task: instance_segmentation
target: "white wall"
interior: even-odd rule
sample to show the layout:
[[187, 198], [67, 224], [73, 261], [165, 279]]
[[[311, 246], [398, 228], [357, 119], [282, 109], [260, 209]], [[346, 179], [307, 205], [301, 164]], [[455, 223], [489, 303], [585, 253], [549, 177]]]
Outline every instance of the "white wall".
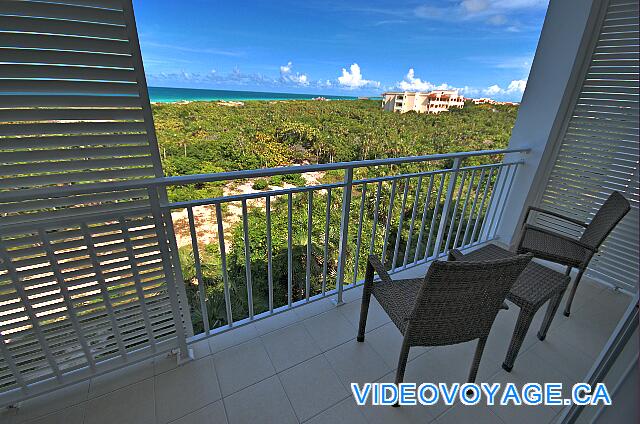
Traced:
[[526, 88], [513, 131], [509, 147], [516, 148], [529, 147], [533, 150], [527, 155], [514, 154], [507, 157], [507, 161], [525, 158], [526, 164], [520, 167], [517, 174], [507, 202], [510, 213], [505, 213], [497, 232], [499, 239], [507, 245], [515, 243], [525, 206], [536, 202], [547, 177], [547, 172], [553, 164], [556, 153], [555, 149], [562, 118], [567, 109], [568, 97], [567, 93], [573, 91], [575, 83], [570, 80], [574, 63], [580, 64], [584, 58], [579, 55], [581, 44], [592, 6], [602, 0], [551, 0], [549, 6]]

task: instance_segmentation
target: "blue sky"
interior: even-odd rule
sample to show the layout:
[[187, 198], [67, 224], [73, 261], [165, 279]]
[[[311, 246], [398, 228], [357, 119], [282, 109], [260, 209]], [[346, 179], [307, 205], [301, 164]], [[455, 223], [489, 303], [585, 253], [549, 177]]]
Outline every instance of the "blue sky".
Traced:
[[423, 91], [441, 87], [459, 88], [466, 97], [486, 96], [506, 100], [520, 100], [524, 89], [549, 0], [441, 0], [437, 1], [337, 0], [210, 1], [206, 0], [133, 0], [149, 86], [156, 86], [347, 95], [376, 95], [389, 90]]

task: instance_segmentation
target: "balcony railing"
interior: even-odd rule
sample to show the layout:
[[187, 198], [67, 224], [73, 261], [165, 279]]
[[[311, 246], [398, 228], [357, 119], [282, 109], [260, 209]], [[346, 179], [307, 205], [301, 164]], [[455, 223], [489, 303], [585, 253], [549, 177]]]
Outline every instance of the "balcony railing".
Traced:
[[[279, 175], [318, 173], [342, 174], [338, 182], [323, 182], [312, 185], [270, 189], [178, 202], [157, 202], [163, 213], [171, 212], [183, 245], [179, 255], [173, 255], [175, 267], [183, 269], [186, 296], [191, 310], [195, 336], [191, 338], [192, 342], [226, 331], [232, 328], [328, 297], [334, 297], [337, 304], [342, 303], [343, 292], [362, 283], [367, 254], [378, 254], [393, 274], [444, 257], [450, 249], [470, 247], [494, 239], [521, 159], [508, 162], [497, 159], [508, 153], [527, 153], [526, 149], [510, 149], [301, 166], [166, 178], [160, 184], [167, 186], [185, 186], [219, 182], [248, 181]], [[207, 276], [205, 269], [216, 271]], [[409, 164], [413, 169], [403, 170]]]
[[[329, 296], [341, 305], [344, 292], [360, 285], [369, 253], [379, 255], [393, 274], [444, 257], [450, 249], [470, 247], [494, 239], [505, 210], [505, 204], [526, 149], [507, 149], [288, 167], [40, 188], [37, 194], [52, 204], [43, 215], [25, 216], [23, 222], [2, 222], [0, 230], [10, 243], [1, 245], [2, 280], [22, 281], [13, 297], [28, 309], [14, 308], [15, 300], [5, 301], [2, 319], [13, 331], [2, 335], [0, 347], [15, 355], [29, 353], [27, 362], [12, 362], [12, 355], [4, 354], [10, 365], [3, 371], [1, 406], [175, 349], [188, 352], [188, 344]], [[297, 175], [297, 184], [250, 192], [228, 190], [236, 182]], [[165, 189], [171, 194], [177, 187], [205, 187], [216, 183], [221, 196], [169, 202]], [[32, 199], [34, 190], [18, 190], [4, 194], [3, 201], [18, 204]], [[90, 192], [97, 202], [64, 210], [56, 207]], [[123, 191], [134, 201], [110, 201]], [[51, 350], [51, 337], [66, 337]], [[315, 175], [313, 180], [300, 181], [301, 175]]]

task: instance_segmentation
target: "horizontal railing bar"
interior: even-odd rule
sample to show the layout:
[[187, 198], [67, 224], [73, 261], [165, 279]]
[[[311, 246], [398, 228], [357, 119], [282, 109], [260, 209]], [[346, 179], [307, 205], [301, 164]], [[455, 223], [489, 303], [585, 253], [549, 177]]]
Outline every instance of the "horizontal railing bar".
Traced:
[[249, 200], [269, 197], [282, 196], [292, 194], [302, 193], [312, 191], [323, 190], [337, 188], [341, 188], [344, 184], [342, 182], [338, 183], [326, 184], [313, 186], [297, 187], [285, 189], [248, 193], [244, 194], [231, 195], [205, 199], [179, 202], [164, 204], [162, 209], [178, 209], [191, 207], [211, 205], [219, 203], [227, 203], [237, 201]]
[[211, 174], [199, 174], [161, 178], [153, 184], [164, 185], [180, 185], [211, 182], [249, 178], [270, 177], [268, 176], [295, 174], [320, 171], [325, 171], [389, 165], [395, 165], [451, 159], [512, 153], [528, 153], [530, 148], [519, 148], [517, 149], [505, 149], [439, 154], [393, 158], [377, 159], [358, 161], [342, 162], [271, 168], [252, 170], [233, 171]]
[[[513, 148], [507, 149], [486, 150], [394, 158], [306, 165], [223, 172], [218, 173], [163, 177], [104, 183], [86, 184], [64, 187], [54, 187], [46, 189], [36, 189], [39, 197], [55, 197], [76, 194], [96, 193], [137, 188], [146, 188], [150, 186], [164, 186], [198, 184], [240, 179], [254, 178], [324, 171], [391, 165], [395, 165], [451, 159], [504, 154], [513, 153], [529, 153], [531, 148]], [[24, 189], [9, 193], [3, 193], [0, 197], [0, 201], [6, 202], [26, 200], [34, 198], [34, 190]]]
[[[225, 196], [196, 200], [168, 203], [161, 205], [162, 209], [180, 209], [199, 206], [214, 205], [220, 203], [226, 203], [270, 197], [309, 192], [329, 189], [340, 188], [344, 187], [344, 182], [334, 183], [275, 190]], [[434, 175], [452, 172], [452, 169], [442, 169], [417, 173], [404, 174], [366, 179], [354, 180], [352, 185], [360, 185], [380, 182], [384, 182], [417, 177]], [[487, 168], [495, 168], [525, 163], [522, 161], [512, 161], [514, 162], [497, 163], [480, 165], [466, 167], [462, 167], [458, 170], [464, 171]]]

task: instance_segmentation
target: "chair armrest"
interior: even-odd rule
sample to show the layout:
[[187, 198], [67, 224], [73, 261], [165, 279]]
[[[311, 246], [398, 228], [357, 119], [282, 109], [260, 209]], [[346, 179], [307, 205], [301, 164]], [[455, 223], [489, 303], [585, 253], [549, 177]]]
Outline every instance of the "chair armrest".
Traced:
[[382, 281], [387, 282], [391, 282], [392, 280], [382, 263], [376, 255], [369, 255], [368, 259], [368, 263], [378, 275]]
[[524, 234], [527, 230], [537, 231], [551, 236], [571, 243], [588, 250], [592, 252], [596, 253], [598, 249], [581, 241], [546, 229], [528, 224], [525, 224], [523, 228], [523, 238]]
[[588, 224], [573, 218], [567, 217], [558, 213], [537, 207], [533, 206], [529, 206], [525, 216], [524, 223], [526, 223], [529, 217], [531, 211], [535, 211], [541, 213], [552, 216], [583, 227], [583, 228], [587, 228]]
[[464, 256], [465, 256], [460, 250], [456, 249], [453, 249], [449, 251], [448, 260], [451, 261], [460, 261], [464, 260]]

